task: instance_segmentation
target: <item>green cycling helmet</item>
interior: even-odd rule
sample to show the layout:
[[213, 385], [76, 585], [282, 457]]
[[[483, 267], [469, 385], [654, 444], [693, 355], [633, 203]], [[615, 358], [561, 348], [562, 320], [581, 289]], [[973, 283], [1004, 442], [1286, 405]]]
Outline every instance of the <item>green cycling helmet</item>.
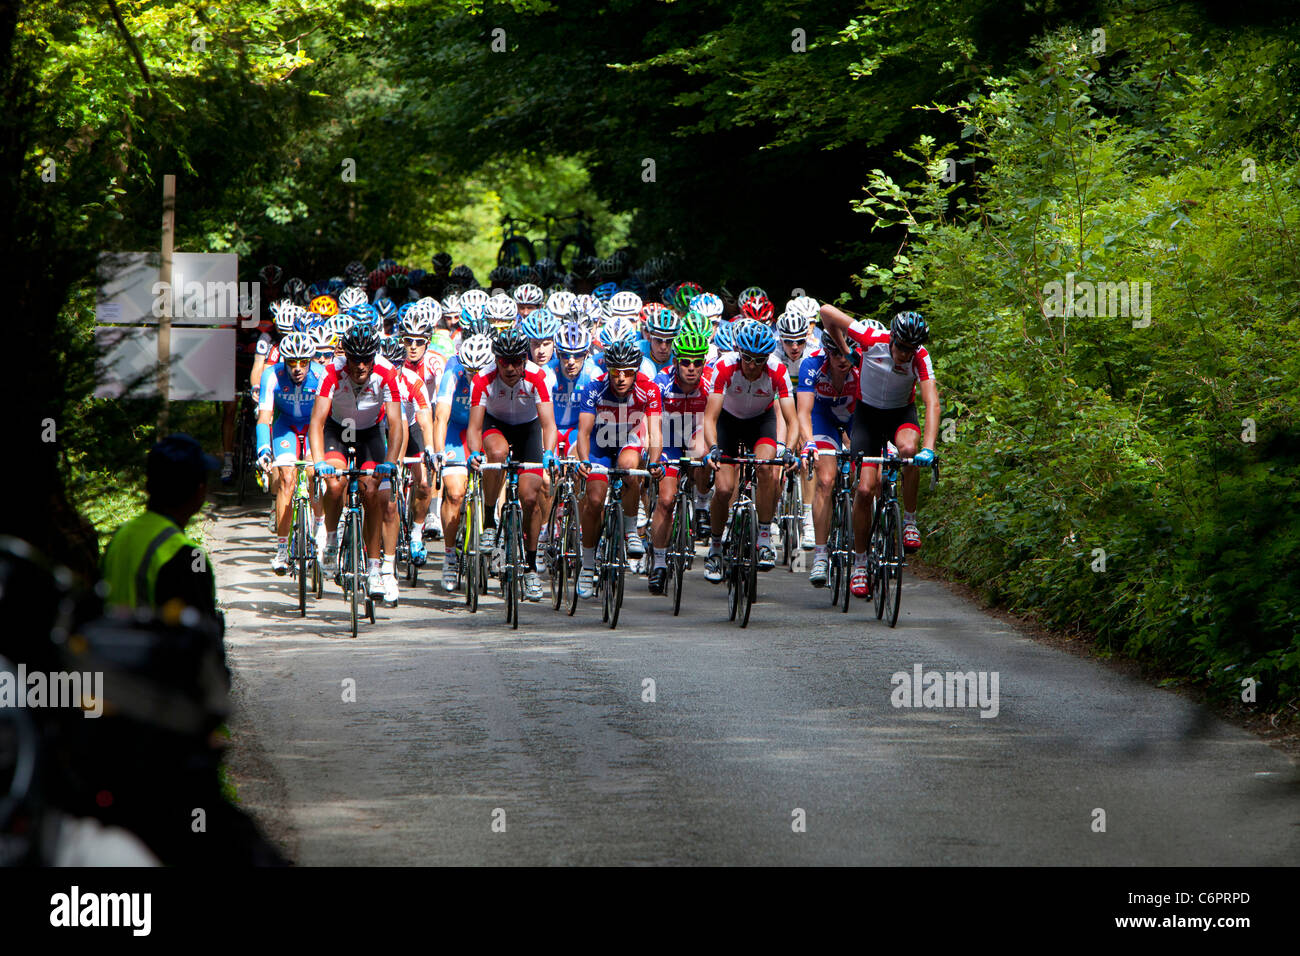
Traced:
[[688, 327], [684, 324], [673, 342], [673, 353], [675, 358], [703, 358], [707, 356], [710, 344], [709, 337], [693, 326]]
[[679, 334], [685, 333], [688, 329], [693, 329], [702, 335], [706, 340], [712, 337], [713, 331], [713, 323], [708, 317], [697, 311], [687, 311], [681, 322]]

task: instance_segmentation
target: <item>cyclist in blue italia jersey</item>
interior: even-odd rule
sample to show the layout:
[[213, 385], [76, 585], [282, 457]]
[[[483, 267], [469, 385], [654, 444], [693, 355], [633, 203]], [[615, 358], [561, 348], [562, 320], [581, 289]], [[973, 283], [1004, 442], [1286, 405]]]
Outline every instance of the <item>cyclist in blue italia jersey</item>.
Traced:
[[492, 341], [490, 335], [481, 333], [462, 337], [456, 355], [449, 359], [440, 378], [433, 419], [433, 451], [436, 464], [441, 468], [442, 482], [441, 516], [443, 529], [444, 555], [442, 582], [445, 590], [452, 591], [456, 588], [457, 569], [455, 545], [459, 529], [460, 511], [467, 487], [467, 452], [465, 447], [466, 431], [469, 424], [471, 383], [476, 374], [493, 364]]
[[[276, 574], [284, 575], [289, 568], [288, 543], [291, 498], [295, 488], [295, 460], [310, 460], [307, 432], [320, 384], [325, 376], [325, 368], [313, 361], [317, 351], [316, 343], [306, 333], [291, 332], [279, 344], [280, 361], [263, 370], [258, 391], [258, 414], [256, 432], [259, 464], [266, 470], [276, 465], [275, 475], [277, 552], [271, 563]], [[322, 515], [320, 502], [313, 500], [313, 512], [318, 518]]]
[[673, 343], [682, 326], [682, 319], [674, 312], [665, 306], [652, 304], [642, 310], [642, 329], [644, 337], [639, 344], [643, 354], [654, 366], [654, 376], [673, 365]]
[[556, 453], [560, 458], [576, 454], [576, 435], [581, 407], [580, 396], [583, 388], [602, 374], [601, 370], [589, 356], [592, 342], [590, 333], [584, 324], [575, 322], [563, 325], [555, 337], [556, 366], [555, 371], [555, 386], [552, 393], [558, 436]]

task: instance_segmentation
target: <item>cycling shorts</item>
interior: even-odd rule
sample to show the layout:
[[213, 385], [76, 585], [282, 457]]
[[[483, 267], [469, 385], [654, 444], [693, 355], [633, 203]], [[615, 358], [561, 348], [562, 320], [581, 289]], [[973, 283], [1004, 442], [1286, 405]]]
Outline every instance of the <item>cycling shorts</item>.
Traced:
[[293, 466], [296, 459], [313, 460], [308, 447], [307, 435], [309, 423], [304, 421], [301, 425], [295, 425], [288, 417], [278, 416], [272, 422], [271, 429], [272, 439], [271, 443], [275, 466]]
[[443, 473], [465, 473], [467, 469], [467, 454], [465, 443], [467, 429], [449, 424], [444, 445], [444, 454]]
[[828, 411], [823, 411], [815, 403], [810, 416], [811, 420], [813, 443], [820, 452], [837, 452], [843, 450], [845, 446], [844, 437], [845, 427]]
[[356, 448], [358, 468], [372, 468], [386, 459], [385, 427], [380, 424], [364, 429], [355, 430], [353, 442], [349, 443], [343, 440], [343, 426], [332, 419], [327, 418], [324, 425], [324, 460], [342, 469], [347, 467], [347, 450], [350, 445]]
[[717, 444], [724, 456], [736, 456], [741, 445], [746, 446], [752, 455], [764, 443], [776, 446], [776, 437], [777, 431], [775, 405], [752, 418], [740, 419], [724, 410], [720, 410], [717, 425]]
[[[483, 429], [484, 438], [494, 432], [502, 436], [508, 443], [514, 461], [531, 462], [540, 462], [542, 453], [542, 435], [540, 418], [521, 424], [510, 424], [501, 421], [490, 414], [485, 414]], [[543, 472], [539, 469], [524, 469], [520, 474], [534, 474], [540, 476]]]
[[[891, 409], [881, 409], [859, 402], [855, 410], [852, 426], [850, 450], [855, 453], [862, 453], [872, 457], [881, 457], [887, 442], [895, 441], [898, 434], [907, 429], [920, 431], [915, 402], [903, 407]], [[872, 464], [863, 467], [878, 467]]]

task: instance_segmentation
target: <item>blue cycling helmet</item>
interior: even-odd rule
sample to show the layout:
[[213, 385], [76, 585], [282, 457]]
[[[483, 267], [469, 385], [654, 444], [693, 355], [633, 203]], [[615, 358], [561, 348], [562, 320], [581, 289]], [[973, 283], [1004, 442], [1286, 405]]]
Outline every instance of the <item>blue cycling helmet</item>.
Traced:
[[391, 317], [395, 317], [397, 312], [397, 307], [390, 298], [380, 298], [373, 306], [373, 308], [380, 319], [387, 319]]
[[307, 294], [309, 299], [314, 299], [326, 293], [326, 286], [318, 282], [313, 282], [307, 289]]
[[487, 333], [491, 331], [491, 325], [488, 319], [484, 314], [484, 308], [481, 304], [470, 303], [461, 305], [460, 327], [463, 336]]
[[559, 319], [544, 306], [535, 310], [521, 321], [520, 329], [526, 337], [534, 339], [552, 339], [560, 329]]
[[333, 296], [337, 296], [343, 289], [347, 287], [345, 279], [341, 277], [332, 277], [326, 284], [326, 293]]
[[561, 327], [555, 336], [556, 350], [562, 354], [571, 355], [580, 355], [588, 352], [592, 344], [591, 333], [583, 323], [570, 322]]
[[325, 317], [317, 313], [301, 311], [297, 311], [294, 316], [293, 323], [293, 331], [305, 333], [315, 324], [319, 321], [323, 321]]
[[607, 282], [595, 287], [591, 294], [602, 302], [608, 301], [618, 290], [618, 284], [613, 282]]
[[738, 329], [735, 336], [735, 347], [737, 351], [760, 355], [771, 355], [777, 345], [777, 340], [770, 327], [761, 322], [753, 321], [744, 324], [743, 328]]
[[735, 344], [734, 340], [735, 332], [734, 323], [727, 322], [723, 322], [719, 324], [714, 336], [714, 343], [720, 352], [729, 352], [735, 350]]

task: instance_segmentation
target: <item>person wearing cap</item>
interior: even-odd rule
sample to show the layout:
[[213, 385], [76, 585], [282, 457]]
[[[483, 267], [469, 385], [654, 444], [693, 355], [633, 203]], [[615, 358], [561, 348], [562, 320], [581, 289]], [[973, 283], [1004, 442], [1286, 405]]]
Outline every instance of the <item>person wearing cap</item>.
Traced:
[[146, 510], [120, 527], [109, 542], [101, 560], [101, 573], [108, 590], [104, 600], [108, 608], [147, 609], [166, 618], [178, 618], [182, 607], [192, 607], [202, 615], [223, 623], [216, 604], [215, 577], [207, 554], [184, 530], [191, 518], [202, 508], [208, 492], [208, 473], [221, 467], [216, 458], [205, 453], [195, 439], [185, 434], [174, 434], [159, 441], [148, 454], [146, 469]]

